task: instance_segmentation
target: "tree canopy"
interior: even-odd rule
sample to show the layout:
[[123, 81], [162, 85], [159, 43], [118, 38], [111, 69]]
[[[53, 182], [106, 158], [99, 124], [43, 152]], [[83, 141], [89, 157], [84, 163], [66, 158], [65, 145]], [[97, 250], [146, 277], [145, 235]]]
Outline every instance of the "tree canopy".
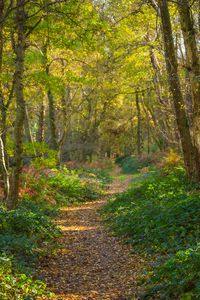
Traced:
[[68, 160], [91, 160], [96, 157], [125, 155], [135, 153], [139, 156], [172, 148], [182, 151], [187, 173], [190, 178], [199, 181], [199, 90], [199, 57], [198, 53], [199, 5], [198, 1], [179, 1], [175, 2], [161, 1], [89, 1], [91, 0], [75, 1], [50, 0], [38, 1], [1, 1], [0, 12], [0, 68], [1, 148], [2, 172], [4, 180], [5, 197], [11, 207], [17, 202], [22, 164], [38, 155], [44, 142], [55, 153], [57, 163]]

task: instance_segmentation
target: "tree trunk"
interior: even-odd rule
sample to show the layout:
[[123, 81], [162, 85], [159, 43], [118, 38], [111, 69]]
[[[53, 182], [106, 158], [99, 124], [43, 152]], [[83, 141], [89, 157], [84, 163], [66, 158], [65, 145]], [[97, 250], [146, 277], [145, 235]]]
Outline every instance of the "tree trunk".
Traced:
[[161, 76], [160, 71], [159, 64], [156, 56], [153, 49], [151, 49], [150, 52], [150, 58], [151, 62], [154, 72], [154, 83], [156, 94], [158, 98], [159, 102], [161, 105], [165, 103], [164, 102], [162, 96], [162, 91], [160, 81]]
[[62, 97], [61, 101], [62, 109], [62, 117], [63, 131], [62, 131], [60, 139], [58, 145], [59, 143], [58, 156], [59, 164], [61, 164], [62, 160], [63, 148], [66, 140], [67, 132], [67, 104], [70, 100], [70, 91], [69, 87], [66, 87], [65, 92], [65, 93]]
[[31, 132], [29, 119], [27, 107], [25, 105], [25, 117], [24, 124], [25, 134], [25, 138], [28, 143], [33, 143], [32, 133]]
[[[55, 116], [55, 108], [54, 99], [50, 86], [48, 86], [47, 94], [48, 102], [49, 118], [49, 122], [50, 140], [50, 148], [57, 151], [58, 147], [56, 131]], [[47, 42], [45, 42], [43, 49], [43, 62], [45, 71], [48, 76], [50, 75], [47, 53], [49, 42], [49, 36]]]
[[6, 156], [6, 152], [3, 140], [1, 134], [0, 136], [0, 154], [3, 171], [4, 188], [4, 201], [7, 202], [8, 197], [10, 193], [10, 178], [7, 165]]
[[[7, 114], [7, 110], [4, 99], [1, 79], [0, 81], [0, 109], [1, 113], [0, 126], [0, 143], [1, 141], [0, 147], [1, 151], [0, 152], [0, 161], [2, 162], [0, 166], [0, 172], [2, 175], [3, 179], [4, 199], [6, 199], [9, 191], [9, 189], [7, 185], [7, 181], [9, 184], [9, 179], [8, 172], [6, 172], [7, 168], [7, 157], [5, 149], [6, 139], [6, 130]], [[2, 72], [2, 67], [3, 47], [3, 19], [4, 5], [4, 1], [0, 1], [0, 75]]]
[[166, 0], [159, 0], [159, 5], [162, 24], [163, 37], [165, 49], [165, 56], [166, 64], [169, 80], [170, 87], [173, 98], [177, 123], [180, 136], [183, 153], [184, 160], [186, 168], [187, 173], [190, 179], [196, 180], [200, 181], [200, 176], [199, 159], [198, 154], [193, 144], [188, 121], [185, 108], [185, 104], [183, 98], [181, 90], [180, 81], [178, 71], [177, 59], [176, 58], [172, 30], [168, 5]]
[[22, 165], [23, 143], [23, 130], [25, 115], [25, 104], [23, 90], [23, 79], [24, 69], [25, 47], [25, 24], [26, 20], [25, 7], [25, 0], [17, 0], [16, 15], [17, 39], [17, 43], [15, 49], [16, 58], [15, 67], [15, 85], [16, 107], [16, 116], [14, 130], [14, 166], [12, 172], [11, 188], [10, 195], [7, 202], [7, 208], [12, 209], [16, 207], [18, 200], [21, 172], [22, 174]]
[[183, 33], [184, 41], [186, 52], [186, 58], [187, 68], [189, 72], [189, 76], [191, 87], [193, 107], [193, 135], [194, 143], [200, 155], [200, 64], [197, 45], [195, 32], [194, 23], [191, 10], [188, 0], [178, 0], [178, 7], [180, 18], [181, 28]]
[[45, 108], [44, 103], [43, 101], [40, 107], [39, 115], [38, 124], [38, 128], [36, 138], [37, 142], [41, 142], [40, 143], [44, 142], [44, 130], [45, 120], [44, 122], [45, 114]]
[[138, 157], [141, 157], [142, 150], [141, 147], [142, 149], [141, 134], [141, 113], [139, 99], [139, 95], [137, 90], [136, 95], [136, 101], [137, 117], [137, 151]]
[[[2, 81], [0, 78], [0, 102], [1, 120], [0, 127], [2, 139], [4, 144], [5, 144], [6, 130], [6, 108], [4, 100], [3, 92], [2, 87]], [[0, 74], [2, 74], [2, 66], [3, 48], [3, 19], [4, 5], [4, 1], [0, 1]]]
[[58, 147], [56, 135], [55, 115], [55, 110], [54, 99], [53, 95], [51, 91], [51, 89], [49, 89], [47, 93], [48, 97], [49, 116], [49, 120], [50, 138], [50, 148], [57, 151]]

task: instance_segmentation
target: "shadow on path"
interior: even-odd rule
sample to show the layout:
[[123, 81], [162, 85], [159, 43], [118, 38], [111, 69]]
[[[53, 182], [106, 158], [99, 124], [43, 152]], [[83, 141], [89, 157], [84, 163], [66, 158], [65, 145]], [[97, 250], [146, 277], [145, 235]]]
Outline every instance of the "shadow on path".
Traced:
[[[122, 243], [119, 238], [112, 235], [102, 224], [98, 211], [100, 207], [106, 203], [106, 199], [100, 201], [92, 202], [70, 207], [63, 208], [57, 222], [62, 230], [63, 234], [60, 240], [60, 248], [54, 256], [47, 260], [43, 261], [41, 266], [42, 274], [45, 278], [51, 291], [55, 293], [55, 299], [73, 299], [84, 300], [95, 299], [104, 300], [114, 299], [118, 300], [137, 299], [137, 297], [132, 295], [137, 294], [136, 279], [142, 264], [140, 257], [130, 254], [130, 248]], [[129, 175], [126, 182], [121, 182], [116, 179], [108, 189], [108, 196], [117, 193], [121, 192], [126, 189], [131, 180]]]

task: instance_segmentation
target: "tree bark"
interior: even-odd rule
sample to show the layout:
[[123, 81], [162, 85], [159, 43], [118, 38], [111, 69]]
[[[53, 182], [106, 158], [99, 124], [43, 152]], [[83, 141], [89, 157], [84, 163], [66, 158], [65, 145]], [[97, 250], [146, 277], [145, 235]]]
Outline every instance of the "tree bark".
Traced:
[[71, 102], [70, 101], [70, 88], [68, 87], [65, 88], [65, 93], [62, 97], [61, 101], [62, 109], [62, 117], [63, 131], [62, 131], [60, 139], [58, 144], [59, 146], [58, 153], [58, 157], [59, 163], [60, 165], [62, 161], [63, 147], [65, 143], [67, 134], [67, 103]]
[[[55, 104], [54, 99], [50, 86], [48, 86], [47, 95], [48, 101], [49, 119], [48, 117], [49, 122], [50, 140], [50, 148], [54, 150], [58, 150], [57, 136], [56, 132], [55, 115]], [[49, 36], [47, 42], [45, 42], [43, 49], [43, 59], [44, 67], [45, 71], [48, 76], [50, 75], [47, 53], [49, 42]]]
[[141, 157], [142, 151], [141, 133], [141, 113], [139, 99], [139, 95], [137, 90], [136, 95], [136, 100], [135, 98], [136, 102], [137, 116], [137, 151], [138, 157]]
[[24, 60], [25, 56], [25, 24], [26, 20], [25, 5], [26, 0], [17, 0], [16, 13], [17, 40], [15, 48], [16, 59], [15, 64], [15, 85], [16, 107], [16, 116], [14, 130], [14, 166], [12, 172], [11, 186], [11, 190], [10, 195], [8, 199], [7, 204], [8, 209], [12, 209], [16, 207], [18, 201], [20, 182], [21, 175], [22, 171], [23, 139], [23, 130], [25, 115], [25, 105], [23, 89]]
[[29, 143], [33, 143], [33, 139], [30, 126], [28, 111], [26, 105], [25, 108], [25, 118], [24, 122], [25, 136], [27, 142]]
[[178, 7], [180, 18], [181, 27], [183, 34], [184, 41], [186, 52], [186, 58], [187, 68], [189, 72], [189, 76], [191, 88], [192, 95], [193, 109], [193, 118], [192, 122], [193, 128], [193, 135], [194, 143], [200, 155], [200, 64], [197, 45], [193, 18], [189, 2], [188, 0], [178, 0]]
[[43, 100], [42, 103], [40, 107], [39, 115], [38, 124], [38, 128], [36, 138], [37, 142], [41, 142], [40, 143], [44, 142], [44, 135], [45, 119], [44, 121], [45, 115], [45, 108]]
[[175, 52], [172, 29], [169, 11], [168, 4], [166, 0], [159, 0], [159, 6], [162, 25], [163, 37], [165, 49], [165, 54], [166, 66], [168, 74], [170, 87], [173, 98], [173, 101], [175, 109], [176, 119], [180, 136], [183, 153], [184, 160], [187, 173], [190, 179], [199, 181], [200, 179], [199, 157], [196, 149], [193, 145], [192, 138], [190, 132], [189, 124], [186, 113], [185, 106], [181, 89], [179, 76], [178, 71], [178, 66], [176, 57]]
[[55, 117], [55, 109], [54, 98], [50, 88], [49, 89], [47, 93], [48, 98], [49, 116], [49, 120], [50, 138], [50, 148], [54, 150], [57, 150], [58, 148], [56, 132]]
[[[0, 156], [1, 163], [0, 170], [2, 174], [3, 178], [4, 202], [5, 200], [6, 202], [9, 195], [10, 187], [10, 179], [8, 169], [8, 158], [6, 149], [7, 137], [7, 111], [10, 103], [9, 99], [6, 104], [5, 100], [3, 90], [2, 80], [0, 78], [0, 132], [0, 143], [1, 147]], [[3, 50], [4, 44], [3, 29], [4, 9], [4, 1], [0, 1], [0, 74], [2, 74], [2, 66]], [[12, 87], [10, 93], [9, 98], [12, 97]]]
[[4, 180], [4, 201], [6, 202], [10, 193], [10, 178], [7, 165], [6, 156], [6, 152], [2, 137], [1, 138], [1, 134], [0, 137], [0, 153], [2, 166], [3, 170]]
[[[0, 138], [1, 143], [0, 160], [1, 161], [0, 168], [0, 173], [3, 179], [4, 198], [5, 198], [7, 193], [6, 190], [6, 174], [3, 161], [4, 163], [4, 160], [6, 165], [5, 152], [5, 147], [4, 147], [6, 139], [6, 115], [7, 117], [6, 109], [4, 101], [3, 93], [2, 88], [2, 83], [0, 79], [0, 110], [1, 114], [0, 125]], [[4, 5], [4, 1], [0, 1], [0, 75], [2, 72], [2, 66], [3, 48], [3, 19]]]

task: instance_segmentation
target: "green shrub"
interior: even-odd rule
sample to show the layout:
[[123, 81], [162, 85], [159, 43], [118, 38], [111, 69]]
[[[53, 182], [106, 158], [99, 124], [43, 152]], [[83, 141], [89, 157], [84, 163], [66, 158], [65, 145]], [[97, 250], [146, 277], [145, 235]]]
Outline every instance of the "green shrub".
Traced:
[[20, 192], [20, 201], [16, 209], [8, 212], [2, 205], [0, 208], [0, 299], [4, 300], [13, 299], [37, 299], [38, 296], [43, 294], [45, 290], [45, 284], [39, 281], [34, 281], [30, 275], [34, 269], [35, 265], [40, 257], [49, 253], [51, 249], [55, 247], [55, 243], [56, 239], [60, 234], [58, 227], [52, 222], [51, 218], [56, 216], [58, 212], [58, 207], [62, 204], [66, 205], [72, 202], [84, 201], [96, 199], [102, 195], [102, 188], [97, 178], [81, 177], [80, 174], [70, 171], [65, 168], [60, 170], [43, 169], [40, 175], [36, 169], [30, 166], [24, 176], [24, 185]]
[[[155, 262], [150, 273], [149, 285], [146, 291], [145, 297], [155, 299], [198, 299], [199, 287], [199, 266], [200, 260], [199, 247], [194, 246], [199, 241], [200, 217], [200, 200], [199, 185], [189, 183], [182, 168], [177, 168], [166, 176], [157, 175], [144, 181], [139, 181], [131, 186], [128, 191], [119, 195], [106, 206], [103, 211], [106, 220], [109, 225], [117, 234], [125, 236], [128, 242], [134, 246], [134, 250], [146, 255], [146, 254], [153, 255]], [[155, 261], [155, 253], [158, 260]], [[191, 298], [183, 298], [188, 297], [191, 293]]]
[[15, 210], [9, 211], [5, 210], [2, 206], [0, 210], [0, 289], [0, 299], [4, 300], [13, 299], [36, 299], [41, 295], [45, 295], [45, 284], [42, 282], [37, 280], [33, 280], [32, 276], [27, 275], [32, 273], [38, 258], [49, 253], [52, 247], [55, 248], [55, 242], [60, 233], [59, 229], [51, 222], [51, 217], [55, 215], [57, 211], [44, 202], [38, 201], [31, 201], [30, 199], [21, 202]]
[[102, 185], [102, 187], [103, 187], [108, 184], [112, 182], [112, 179], [110, 175], [108, 170], [106, 169], [102, 169], [88, 168], [84, 168], [81, 173], [83, 176], [97, 178], [95, 179], [99, 180]]
[[150, 277], [150, 279], [145, 287], [145, 291], [141, 294], [141, 298], [151, 298], [152, 296], [157, 299], [182, 299], [189, 300], [200, 299], [200, 248], [199, 243], [198, 245], [188, 249], [179, 251], [175, 255], [171, 255], [164, 264], [157, 263]]
[[33, 278], [24, 274], [14, 274], [13, 269], [12, 263], [11, 259], [7, 257], [4, 255], [5, 256], [0, 256], [0, 299], [3, 300], [13, 299], [18, 300], [24, 299], [25, 300], [32, 299], [30, 300], [38, 299], [38, 297], [42, 295], [46, 295], [50, 296], [51, 295], [46, 292], [46, 285], [42, 282], [38, 280], [33, 280]]
[[[25, 165], [31, 165], [38, 169], [43, 168], [53, 168], [57, 166], [58, 164], [58, 156], [57, 151], [53, 150], [49, 148], [48, 144], [44, 143], [34, 142], [30, 143], [24, 143], [23, 146], [23, 155], [24, 153], [23, 161]], [[12, 140], [8, 140], [7, 151], [10, 157], [12, 163], [12, 158], [14, 154], [14, 145]]]
[[29, 266], [34, 264], [39, 256], [43, 253], [42, 249], [42, 245], [51, 244], [59, 235], [59, 231], [57, 227], [52, 222], [49, 216], [50, 210], [46, 208], [44, 204], [42, 205], [34, 203], [26, 203], [22, 204], [22, 202], [17, 209], [12, 211], [0, 210], [0, 243], [1, 247], [0, 251], [3, 251], [10, 255], [12, 255], [15, 262], [20, 268], [23, 266]]
[[121, 156], [123, 157], [119, 157], [116, 159], [116, 163], [122, 168], [123, 173], [128, 174], [133, 173], [135, 173], [139, 172], [140, 169], [151, 166], [153, 162], [153, 161], [152, 157], [149, 156], [141, 158], [138, 158], [134, 156]]
[[81, 201], [85, 201], [97, 199], [101, 196], [103, 192], [99, 185], [98, 181], [92, 178], [91, 179], [81, 178], [80, 179], [79, 175], [72, 171], [67, 171], [69, 170], [65, 169], [61, 172], [59, 172], [51, 177], [49, 180], [49, 186], [54, 189], [54, 193], [56, 190], [55, 196], [58, 202], [61, 200], [67, 204], [68, 203]]
[[50, 217], [56, 217], [59, 213], [59, 208], [56, 206], [48, 203], [44, 201], [41, 201], [41, 199], [35, 199], [33, 200], [29, 199], [25, 199], [18, 204], [18, 208], [21, 210], [28, 210], [36, 214], [44, 215]]
[[71, 203], [88, 201], [97, 199], [103, 195], [103, 186], [100, 181], [96, 176], [92, 177], [83, 175], [83, 173], [75, 171], [71, 171], [65, 168], [58, 170], [59, 169], [48, 170], [47, 174], [43, 174], [37, 177], [37, 181], [32, 177], [34, 176], [26, 175], [24, 179], [25, 179], [26, 183], [24, 187], [24, 191], [22, 198], [32, 200], [32, 202], [41, 203], [48, 203], [55, 206], [58, 205], [67, 205]]

